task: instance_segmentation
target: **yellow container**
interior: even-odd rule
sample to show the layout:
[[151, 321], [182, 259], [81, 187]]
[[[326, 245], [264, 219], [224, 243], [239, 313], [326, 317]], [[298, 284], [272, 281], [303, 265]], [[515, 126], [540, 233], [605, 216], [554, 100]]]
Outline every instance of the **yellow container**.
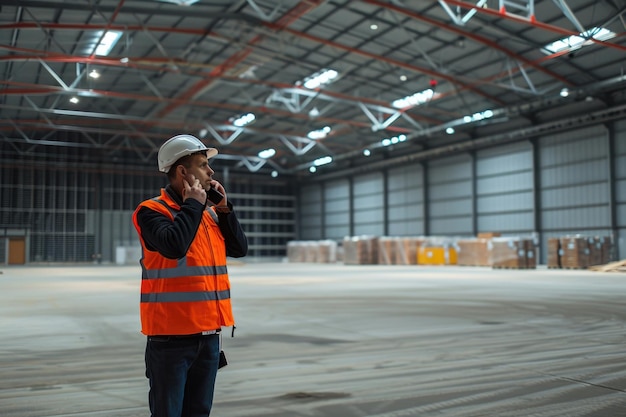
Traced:
[[446, 246], [447, 247], [420, 247], [418, 250], [417, 259], [417, 263], [423, 265], [457, 265], [457, 254], [455, 248]]

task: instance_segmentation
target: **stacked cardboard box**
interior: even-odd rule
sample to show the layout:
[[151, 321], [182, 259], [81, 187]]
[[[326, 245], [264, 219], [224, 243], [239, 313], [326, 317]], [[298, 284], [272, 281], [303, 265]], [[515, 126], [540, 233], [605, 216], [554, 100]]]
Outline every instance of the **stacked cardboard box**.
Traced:
[[548, 238], [548, 259], [547, 266], [550, 268], [562, 268], [579, 269], [586, 268], [593, 265], [603, 265], [609, 263], [611, 259], [612, 247], [611, 238], [607, 236], [599, 236], [591, 237], [583, 235], [568, 236], [557, 238]]
[[526, 263], [526, 269], [536, 269], [537, 265], [537, 250], [535, 243], [533, 239], [524, 239]]
[[398, 249], [397, 238], [384, 236], [379, 238], [378, 243], [378, 264], [387, 265], [396, 264], [396, 260]]
[[580, 269], [587, 268], [590, 264], [590, 255], [589, 238], [577, 235], [575, 236], [567, 236], [561, 237], [561, 251], [560, 249], [561, 264], [563, 268], [574, 269]]
[[398, 252], [396, 256], [396, 263], [402, 265], [413, 265], [417, 264], [417, 258], [418, 248], [422, 246], [426, 239], [423, 237], [402, 237], [398, 239]]
[[322, 240], [320, 241], [291, 241], [287, 243], [287, 261], [291, 263], [332, 263], [336, 262], [337, 254], [337, 244], [335, 241], [327, 240]]
[[547, 243], [547, 268], [561, 268], [560, 247], [561, 240], [557, 237], [551, 237], [553, 238], [548, 238]]
[[317, 242], [317, 263], [335, 263], [337, 260], [337, 242], [330, 240], [324, 240]]
[[603, 265], [608, 263], [611, 262], [612, 258], [613, 245], [612, 244], [611, 238], [609, 237], [603, 236], [605, 237], [600, 237], [601, 253], [601, 264]]
[[414, 237], [380, 237], [378, 240], [378, 264], [395, 265], [408, 265], [417, 263], [417, 251], [419, 246], [424, 242], [424, 238]]
[[490, 239], [496, 237], [501, 237], [501, 233], [495, 232], [481, 232], [477, 234], [477, 238], [482, 239]]
[[467, 266], [492, 266], [492, 254], [493, 246], [490, 238], [473, 238], [471, 239], [461, 239], [457, 241], [455, 245], [457, 250], [457, 264]]
[[304, 262], [309, 263], [313, 263], [317, 262], [317, 254], [318, 256], [317, 243], [314, 241], [305, 241], [304, 243], [303, 241], [304, 257]]
[[[490, 266], [497, 268], [536, 268], [537, 250], [533, 240], [516, 237], [498, 237], [499, 233], [480, 233], [477, 238], [452, 239], [445, 237], [388, 237], [366, 236], [345, 237], [342, 246], [331, 240], [309, 241], [291, 241], [287, 243], [287, 258], [288, 262], [333, 263], [339, 261], [346, 264], [427, 265], [453, 265]], [[552, 268], [586, 268], [593, 265], [604, 265], [611, 261], [613, 248], [610, 236], [593, 237], [577, 235], [547, 238], [547, 267]]]
[[589, 262], [588, 266], [597, 265], [602, 264], [602, 249], [601, 238], [597, 236], [588, 238], [589, 254]]
[[528, 239], [513, 237], [509, 238], [506, 237], [502, 238], [496, 238], [492, 239], [493, 248], [492, 257], [492, 264], [494, 268], [525, 269], [532, 268], [536, 268], [536, 256], [534, 243], [532, 239]]
[[376, 264], [378, 260], [378, 237], [374, 236], [356, 236], [354, 237], [345, 237], [343, 241], [343, 252], [344, 264], [357, 265], [372, 264]]
[[318, 258], [318, 245], [317, 241], [298, 241], [297, 244], [298, 252], [299, 252], [298, 256], [299, 262], [312, 263], [317, 262]]
[[492, 266], [495, 268], [513, 268], [518, 269], [525, 268], [525, 264], [524, 245], [519, 239], [507, 238], [492, 239], [493, 250], [492, 257]]
[[305, 242], [301, 241], [291, 241], [287, 243], [287, 256], [288, 262], [296, 263], [305, 261], [305, 256], [306, 252], [305, 247]]

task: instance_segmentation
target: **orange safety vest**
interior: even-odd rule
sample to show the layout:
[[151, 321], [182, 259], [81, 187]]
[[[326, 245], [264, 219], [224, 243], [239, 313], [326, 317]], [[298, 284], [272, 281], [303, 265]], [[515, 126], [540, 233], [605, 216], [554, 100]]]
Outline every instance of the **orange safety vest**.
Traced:
[[180, 210], [180, 206], [162, 188], [160, 196], [143, 202], [138, 206], [133, 215], [133, 222], [139, 235], [143, 253], [141, 261], [142, 271], [140, 313], [143, 335], [181, 335], [194, 334], [219, 329], [223, 326], [233, 326], [234, 322], [230, 298], [230, 286], [226, 263], [226, 250], [223, 236], [217, 223], [217, 216], [211, 207], [205, 210], [196, 235], [185, 256], [179, 259], [166, 258], [156, 251], [149, 250], [143, 240], [140, 227], [137, 222], [137, 213], [143, 207], [159, 212], [173, 220]]

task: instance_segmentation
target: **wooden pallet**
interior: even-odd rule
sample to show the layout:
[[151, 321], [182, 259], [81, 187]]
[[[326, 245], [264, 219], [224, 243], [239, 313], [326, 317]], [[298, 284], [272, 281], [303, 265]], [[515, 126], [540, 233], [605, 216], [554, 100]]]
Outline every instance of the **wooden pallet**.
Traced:
[[497, 266], [495, 265], [491, 267], [494, 269], [509, 269], [522, 270], [537, 269], [533, 267], [529, 267], [511, 266]]
[[603, 265], [597, 265], [591, 266], [587, 269], [599, 272], [626, 272], [626, 260], [621, 260], [619, 261], [613, 262]]

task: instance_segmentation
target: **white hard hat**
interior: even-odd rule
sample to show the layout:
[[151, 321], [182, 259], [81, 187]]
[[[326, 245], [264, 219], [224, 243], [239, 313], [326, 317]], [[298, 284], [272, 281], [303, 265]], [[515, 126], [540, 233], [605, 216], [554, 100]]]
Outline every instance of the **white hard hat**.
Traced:
[[202, 151], [206, 151], [207, 158], [211, 158], [218, 154], [217, 149], [207, 147], [197, 138], [191, 135], [186, 134], [182, 134], [173, 137], [166, 141], [160, 148], [158, 152], [158, 159], [159, 171], [167, 173], [176, 161], [185, 156]]

